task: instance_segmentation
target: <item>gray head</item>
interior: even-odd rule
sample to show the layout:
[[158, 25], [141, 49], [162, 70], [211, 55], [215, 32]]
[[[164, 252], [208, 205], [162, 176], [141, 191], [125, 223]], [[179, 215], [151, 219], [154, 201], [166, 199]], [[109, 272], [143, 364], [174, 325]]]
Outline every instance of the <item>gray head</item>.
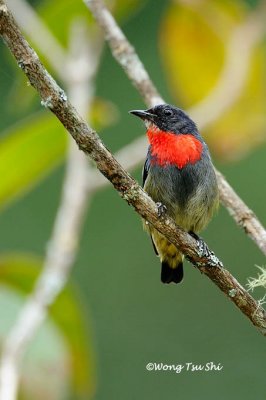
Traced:
[[154, 107], [147, 110], [134, 110], [129, 112], [139, 117], [143, 120], [148, 129], [151, 125], [154, 125], [162, 131], [171, 132], [177, 134], [192, 134], [198, 136], [199, 134], [196, 125], [188, 115], [182, 110], [174, 106], [167, 104], [163, 104], [161, 105], [157, 105]]

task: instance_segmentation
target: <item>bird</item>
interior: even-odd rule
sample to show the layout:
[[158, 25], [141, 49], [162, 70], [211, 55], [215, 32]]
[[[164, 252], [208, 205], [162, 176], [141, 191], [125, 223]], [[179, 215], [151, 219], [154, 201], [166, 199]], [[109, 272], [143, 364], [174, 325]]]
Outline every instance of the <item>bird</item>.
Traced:
[[[180, 226], [198, 241], [202, 240], [198, 235], [208, 224], [218, 207], [219, 201], [218, 186], [215, 172], [208, 147], [200, 134], [194, 121], [181, 109], [169, 104], [160, 104], [146, 110], [133, 110], [129, 112], [140, 118], [144, 122], [149, 143], [148, 150], [142, 173], [143, 183], [143, 188], [153, 200], [157, 203], [159, 216], [165, 212], [175, 220], [176, 224]], [[184, 277], [183, 264], [184, 256], [179, 250], [151, 225], [143, 221], [144, 228], [151, 237], [154, 250], [161, 262], [161, 281], [167, 284], [172, 283], [180, 283]]]

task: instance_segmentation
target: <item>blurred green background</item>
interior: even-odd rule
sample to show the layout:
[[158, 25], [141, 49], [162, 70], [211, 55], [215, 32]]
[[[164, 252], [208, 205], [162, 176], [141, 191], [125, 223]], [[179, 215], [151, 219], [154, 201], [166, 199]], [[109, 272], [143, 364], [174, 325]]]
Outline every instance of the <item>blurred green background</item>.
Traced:
[[[143, 231], [139, 217], [120, 198], [112, 188], [108, 187], [95, 195], [89, 209], [81, 239], [80, 248], [69, 286], [55, 306], [48, 321], [38, 334], [26, 357], [21, 395], [22, 399], [47, 398], [45, 387], [49, 381], [54, 391], [50, 399], [169, 399], [251, 399], [263, 399], [265, 391], [265, 339], [224, 295], [205, 277], [189, 264], [185, 264], [185, 279], [180, 286], [160, 284], [160, 264], [154, 255], [150, 240]], [[8, 198], [13, 189], [6, 189], [0, 219], [0, 287], [1, 321], [0, 336], [2, 340], [15, 318], [40, 269], [57, 210], [64, 173], [63, 154], [65, 143], [63, 138], [53, 155], [47, 155], [49, 173], [37, 175], [36, 182], [23, 188]], [[265, 207], [266, 192], [265, 177], [265, 118], [259, 114], [263, 108], [265, 94], [260, 91], [265, 83], [265, 75], [257, 73], [250, 100], [232, 116], [227, 115], [228, 125], [219, 128], [219, 136], [215, 132], [215, 123], [203, 132], [211, 148], [215, 164], [224, 174], [232, 186], [257, 215], [262, 223], [266, 226]], [[186, 2], [148, 1], [137, 3], [121, 20], [122, 28], [134, 46], [162, 95], [167, 101], [185, 108], [191, 106], [181, 91], [189, 91], [207, 72], [201, 69], [182, 87], [182, 73], [176, 72], [181, 86], [179, 94], [173, 87], [170, 69], [173, 38], [167, 39], [174, 14], [181, 18]], [[23, 177], [23, 159], [30, 157], [31, 141], [26, 149], [18, 146], [17, 155], [7, 168], [1, 157], [1, 148], [12, 134], [27, 131], [20, 121], [38, 110], [37, 121], [49, 112], [42, 110], [37, 96], [27, 99], [27, 92], [33, 93], [2, 42], [0, 48], [0, 96], [1, 118], [0, 167], [3, 185], [9, 180], [9, 169], [20, 157]], [[111, 56], [109, 49], [105, 47], [96, 79], [96, 97], [110, 101], [117, 110], [118, 117], [112, 125], [98, 132], [110, 150], [115, 151], [144, 132], [143, 126], [128, 114], [128, 110], [144, 107], [142, 100]], [[236, 225], [222, 206], [203, 236], [233, 275], [245, 286], [248, 277], [257, 275], [256, 265], [265, 265], [265, 258], [256, 246]], [[169, 364], [204, 364], [211, 361], [224, 366], [221, 372], [148, 372], [145, 367], [150, 362]], [[256, 9], [257, 1], [237, 1], [234, 6], [218, 1], [201, 3], [202, 10], [211, 4], [231, 16], [230, 28]], [[176, 49], [176, 58], [184, 57], [183, 61], [191, 62], [197, 36], [184, 35], [188, 42], [180, 53]], [[229, 143], [226, 129], [229, 124], [234, 136], [246, 124], [251, 127], [245, 135]], [[265, 44], [262, 40], [255, 52], [262, 54], [257, 67], [261, 72], [265, 53]], [[53, 16], [52, 3], [47, 1], [34, 1], [34, 5], [40, 7], [40, 15], [45, 6]], [[141, 167], [132, 174], [141, 182]], [[254, 292], [256, 299], [263, 296], [263, 289]], [[260, 122], [253, 127], [252, 112]], [[50, 22], [51, 28], [58, 35], [56, 23]], [[217, 54], [218, 65], [224, 58], [224, 54]], [[80, 373], [88, 385], [78, 382]], [[39, 387], [38, 398], [31, 385]], [[199, 88], [201, 97], [209, 92]], [[238, 152], [240, 142], [246, 145]], [[213, 74], [220, 72], [214, 65]], [[9, 130], [15, 122], [17, 129]], [[88, 14], [84, 6], [81, 13]], [[209, 43], [217, 51], [216, 44]], [[69, 353], [74, 354], [71, 363]], [[70, 385], [69, 379], [77, 383]]]

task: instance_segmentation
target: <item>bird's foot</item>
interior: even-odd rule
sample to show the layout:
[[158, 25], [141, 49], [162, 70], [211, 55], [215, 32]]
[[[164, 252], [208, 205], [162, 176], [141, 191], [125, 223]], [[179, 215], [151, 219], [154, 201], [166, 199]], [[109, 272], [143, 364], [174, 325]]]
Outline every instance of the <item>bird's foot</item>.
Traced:
[[201, 237], [200, 237], [195, 233], [191, 231], [189, 233], [197, 242], [198, 251], [201, 258], [202, 257], [210, 257], [208, 256], [212, 253], [209, 249], [207, 245], [203, 240]]
[[215, 256], [214, 252], [210, 250], [204, 240], [196, 234], [194, 232], [190, 231], [189, 234], [197, 241], [198, 255], [201, 257], [207, 258], [209, 260], [208, 265], [211, 266], [216, 266], [223, 267], [223, 265], [221, 261]]
[[158, 215], [159, 217], [163, 216], [166, 212], [167, 211], [167, 207], [160, 202], [157, 202], [156, 205], [158, 209]]

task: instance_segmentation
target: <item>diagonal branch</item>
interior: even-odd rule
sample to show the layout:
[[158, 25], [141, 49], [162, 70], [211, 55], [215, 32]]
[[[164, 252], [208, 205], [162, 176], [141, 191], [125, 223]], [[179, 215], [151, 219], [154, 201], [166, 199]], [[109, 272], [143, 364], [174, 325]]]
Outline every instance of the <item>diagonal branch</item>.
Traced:
[[[82, 152], [78, 151], [73, 139], [69, 137], [70, 143], [61, 201], [58, 209], [43, 268], [32, 292], [25, 303], [15, 323], [3, 344], [2, 355], [0, 365], [0, 400], [16, 400], [20, 374], [20, 367], [21, 361], [34, 335], [47, 316], [49, 306], [53, 303], [58, 294], [63, 290], [75, 261], [79, 243], [79, 237], [84, 221], [84, 215], [87, 209], [90, 198], [90, 193], [87, 189], [88, 160]], [[66, 70], [61, 78], [66, 80], [70, 98], [83, 116], [87, 114], [94, 94], [93, 81], [99, 60], [101, 45], [97, 39], [97, 51], [94, 51], [94, 37], [89, 47], [86, 32], [88, 27], [79, 21], [73, 25], [69, 55], [66, 59]]]
[[266, 336], [266, 314], [264, 310], [244, 289], [228, 271], [220, 267], [221, 263], [212, 252], [202, 252], [196, 240], [176, 225], [173, 220], [166, 215], [162, 218], [158, 218], [157, 206], [130, 175], [125, 171], [104, 145], [95, 131], [90, 128], [67, 99], [64, 92], [49, 74], [40, 62], [37, 55], [22, 35], [4, 1], [0, 0], [0, 33], [9, 49], [16, 59], [20, 67], [27, 76], [31, 84], [38, 92], [42, 99], [42, 103], [54, 113], [75, 140], [81, 150], [90, 156], [95, 162], [98, 168], [107, 179], [109, 179], [122, 198], [132, 205], [137, 212], [160, 232], [189, 258], [191, 262], [199, 268], [201, 272], [208, 276], [226, 295], [250, 320], [259, 330], [262, 334]]
[[[102, 28], [113, 55], [125, 71], [127, 75], [142, 96], [146, 104], [150, 106], [163, 102], [148, 74], [135, 51], [119, 27], [102, 0], [83, 0], [91, 11], [97, 22]], [[266, 231], [252, 210], [250, 210], [220, 173], [216, 170], [221, 201], [235, 221], [248, 235], [257, 245], [266, 256]], [[259, 35], [265, 28], [264, 20], [261, 17], [262, 10], [259, 10], [257, 14], [253, 15], [240, 30], [241, 34], [244, 30], [250, 37], [248, 40], [249, 46], [257, 41]], [[137, 140], [127, 147], [128, 152], [132, 152], [138, 156], [135, 160], [136, 165], [144, 159], [144, 155], [142, 155], [141, 147], [145, 140], [141, 138]], [[219, 91], [214, 95], [221, 98], [222, 82], [226, 81], [226, 86], [224, 90], [230, 90], [231, 80], [228, 86], [228, 70], [235, 72], [235, 66], [232, 67], [230, 59], [227, 60], [228, 64], [225, 69], [222, 80], [219, 84]], [[239, 39], [242, 46], [243, 38], [237, 29], [232, 40], [231, 47], [236, 48], [235, 42]], [[199, 111], [203, 105], [202, 103], [198, 108], [195, 107], [194, 112], [199, 119]], [[244, 82], [242, 74], [237, 87], [238, 91], [240, 85]], [[223, 108], [219, 106], [219, 113], [223, 112], [227, 106], [223, 104]], [[202, 124], [209, 123], [209, 120], [201, 120]], [[229, 95], [224, 97], [232, 97], [231, 90]], [[232, 55], [232, 48], [228, 53]], [[258, 24], [254, 30], [255, 22]], [[204, 108], [206, 111], [206, 105], [204, 102]], [[214, 103], [211, 97], [210, 98], [213, 105]], [[218, 99], [215, 103], [219, 105]], [[132, 158], [128, 154], [128, 159]], [[125, 168], [128, 165], [124, 164]], [[249, 48], [249, 54], [251, 53]], [[144, 77], [143, 81], [141, 77]]]
[[[227, 60], [217, 88], [202, 102], [190, 109], [190, 113], [200, 126], [204, 127], [218, 117], [232, 104], [245, 80], [245, 73], [235, 73], [235, 55], [237, 47], [245, 45], [246, 51], [240, 52], [248, 63], [243, 61], [241, 65], [249, 64], [252, 47], [258, 40], [265, 27], [263, 17], [264, 4], [252, 14], [232, 35], [227, 52]], [[102, 2], [99, 8], [100, 0], [90, 0], [85, 2], [93, 9], [99, 7], [94, 14], [107, 35], [117, 61], [122, 65], [126, 73], [144, 98], [145, 102], [150, 106], [163, 102], [144, 68], [143, 64], [139, 61], [136, 53]], [[30, 5], [23, 0], [8, 0], [8, 4], [14, 8], [19, 19], [19, 23], [34, 40], [38, 47], [45, 49], [46, 42], [57, 51], [45, 52], [50, 63], [62, 79], [68, 79], [62, 67], [66, 56], [51, 34]], [[220, 192], [220, 199], [231, 215], [247, 234], [254, 241], [264, 254], [266, 254], [266, 232], [256, 216], [239, 197], [220, 173], [216, 171]], [[146, 143], [146, 138], [142, 137], [135, 140], [114, 155], [126, 170], [132, 170], [144, 161], [145, 154], [143, 153]], [[88, 168], [88, 191], [91, 193], [106, 185], [107, 181], [99, 175], [98, 171], [92, 168]], [[37, 36], [32, 34], [38, 27], [37, 32], [43, 32]], [[57, 60], [49, 55], [57, 53]], [[243, 44], [243, 37], [247, 38]], [[211, 109], [211, 113], [205, 111]], [[233, 80], [234, 85], [230, 84]], [[222, 99], [226, 99], [225, 103]]]

